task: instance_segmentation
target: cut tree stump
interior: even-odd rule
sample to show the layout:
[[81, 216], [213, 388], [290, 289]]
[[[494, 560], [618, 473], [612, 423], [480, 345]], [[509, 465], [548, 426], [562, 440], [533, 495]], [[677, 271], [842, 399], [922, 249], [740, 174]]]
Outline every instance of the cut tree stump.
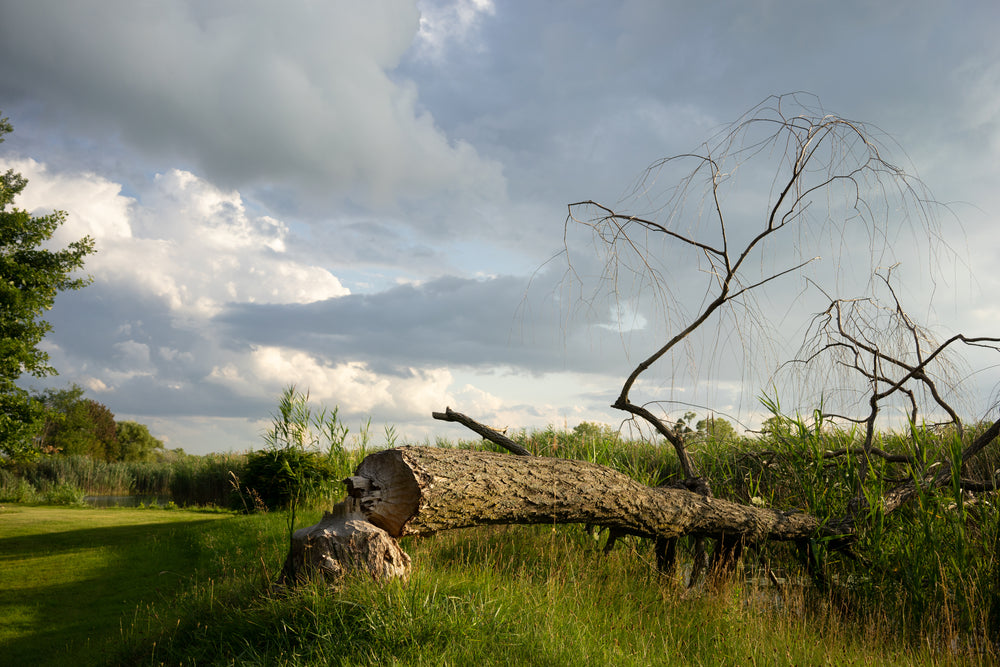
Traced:
[[356, 500], [348, 497], [323, 516], [319, 523], [293, 532], [290, 548], [279, 579], [279, 584], [290, 585], [315, 577], [321, 577], [329, 584], [336, 586], [350, 573], [362, 573], [380, 581], [398, 578], [407, 579], [411, 568], [411, 559], [386, 531], [368, 522], [358, 509]]

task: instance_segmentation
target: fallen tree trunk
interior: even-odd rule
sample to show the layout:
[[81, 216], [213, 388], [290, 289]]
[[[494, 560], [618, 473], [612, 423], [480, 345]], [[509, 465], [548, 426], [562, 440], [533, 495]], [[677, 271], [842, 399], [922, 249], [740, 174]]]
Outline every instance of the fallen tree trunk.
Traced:
[[836, 537], [812, 515], [742, 505], [679, 488], [648, 487], [613, 469], [581, 460], [519, 456], [450, 448], [404, 447], [377, 452], [366, 457], [346, 482], [349, 497], [315, 526], [296, 531], [281, 579], [290, 583], [318, 573], [335, 583], [351, 570], [367, 572], [377, 579], [407, 576], [410, 558], [400, 551], [393, 538], [427, 535], [446, 530], [492, 524], [587, 524], [604, 526], [618, 532], [665, 541], [685, 536], [708, 537], [730, 545], [767, 540], [805, 542], [819, 536]]
[[353, 477], [346, 479], [349, 494], [360, 502], [360, 510], [367, 520], [393, 536], [424, 535], [450, 529], [490, 524], [578, 523], [600, 525], [633, 535], [667, 539], [689, 535], [748, 540], [807, 540], [823, 532], [817, 519], [810, 515], [746, 506], [680, 489], [647, 487], [612, 469], [584, 461], [543, 457], [525, 457], [447, 448], [406, 447], [376, 452], [363, 460]]

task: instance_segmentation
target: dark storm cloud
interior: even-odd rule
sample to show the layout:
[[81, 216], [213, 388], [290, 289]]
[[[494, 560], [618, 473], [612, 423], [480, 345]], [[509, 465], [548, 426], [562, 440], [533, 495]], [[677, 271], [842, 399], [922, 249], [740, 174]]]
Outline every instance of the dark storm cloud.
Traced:
[[480, 160], [470, 144], [450, 142], [419, 107], [414, 84], [389, 77], [417, 33], [418, 13], [411, 3], [370, 1], [365, 3], [173, 2], [144, 3], [104, 1], [73, 3], [40, 0], [36, 2], [3, 2], [0, 34], [0, 97], [8, 104], [38, 105], [50, 122], [91, 134], [99, 131], [112, 143], [119, 138], [147, 154], [194, 167], [220, 185], [288, 184], [383, 205], [405, 196], [424, 196], [437, 190], [491, 197], [503, 189], [498, 165]]

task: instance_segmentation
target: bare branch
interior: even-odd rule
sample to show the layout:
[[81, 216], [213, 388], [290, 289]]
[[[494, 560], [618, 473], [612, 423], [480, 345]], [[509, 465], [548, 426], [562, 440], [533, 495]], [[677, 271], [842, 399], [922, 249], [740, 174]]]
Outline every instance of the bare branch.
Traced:
[[432, 412], [432, 417], [439, 420], [459, 423], [475, 432], [485, 439], [517, 455], [526, 456], [531, 456], [531, 452], [496, 430], [482, 424], [461, 413], [454, 411], [447, 406], [445, 412]]

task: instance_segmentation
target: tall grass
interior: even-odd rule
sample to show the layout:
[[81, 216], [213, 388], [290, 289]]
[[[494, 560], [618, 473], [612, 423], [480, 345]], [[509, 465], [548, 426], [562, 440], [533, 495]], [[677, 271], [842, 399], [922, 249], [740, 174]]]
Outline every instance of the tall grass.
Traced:
[[7, 469], [0, 469], [0, 502], [48, 502], [54, 492], [72, 495], [80, 500], [86, 496], [115, 495], [138, 495], [169, 496], [178, 506], [209, 506], [228, 507], [232, 501], [232, 476], [241, 474], [246, 464], [246, 454], [215, 454], [204, 456], [186, 456], [174, 460], [151, 462], [108, 462], [85, 456], [51, 456]]
[[[579, 527], [502, 526], [461, 530], [403, 543], [416, 563], [410, 580], [379, 585], [359, 576], [334, 592], [316, 583], [277, 592], [264, 585], [256, 568], [239, 568], [233, 544], [213, 543], [231, 575], [200, 581], [167, 610], [160, 605], [146, 605], [123, 629], [118, 664], [449, 665], [872, 664], [930, 664], [935, 658], [926, 647], [905, 645], [883, 627], [864, 632], [823, 600], [816, 601], [800, 587], [789, 586], [778, 593], [747, 582], [695, 593], [655, 572], [651, 551], [635, 540], [605, 557]], [[263, 560], [277, 556], [269, 546]]]
[[[687, 589], [682, 581], [659, 576], [649, 543], [629, 537], [607, 557], [580, 527], [495, 527], [447, 533], [406, 544], [416, 567], [410, 583], [379, 586], [357, 580], [337, 594], [314, 585], [280, 593], [269, 588], [286, 550], [279, 537], [263, 546], [241, 534], [214, 536], [221, 569], [169, 604], [169, 615], [160, 607], [145, 609], [125, 628], [123, 662], [294, 664], [463, 664], [486, 655], [517, 664], [640, 664], [733, 662], [825, 664], [836, 650], [860, 663], [951, 660], [990, 663], [1000, 640], [1000, 513], [992, 493], [963, 493], [957, 475], [950, 486], [921, 493], [910, 506], [886, 516], [873, 501], [865, 510], [850, 552], [836, 551], [817, 541], [807, 551], [788, 544], [750, 545], [739, 572], [720, 588]], [[829, 458], [828, 452], [860, 444], [860, 434], [796, 416], [774, 421], [765, 436], [693, 441], [691, 454], [719, 497], [789, 511], [805, 511], [831, 522], [844, 515], [863, 477], [873, 499], [935, 458], [960, 451], [963, 444], [953, 432], [921, 428], [879, 435], [878, 448], [917, 456], [917, 465], [853, 456]], [[610, 466], [652, 486], [680, 475], [671, 447], [627, 441], [608, 428], [587, 424], [570, 431], [547, 429], [512, 436], [535, 454], [581, 459]], [[131, 468], [134, 480], [146, 474], [146, 489], [167, 483], [171, 492], [196, 497], [200, 489], [214, 489], [216, 499], [232, 490], [232, 475], [244, 458], [220, 456], [188, 459], [167, 472], [153, 468]], [[339, 448], [336, 477], [347, 476], [365, 452]], [[997, 469], [1000, 453], [994, 444], [966, 474], [972, 476]], [[26, 478], [0, 475], [0, 488], [15, 490]], [[66, 472], [45, 479], [66, 481], [86, 478], [87, 465], [81, 462], [78, 478]], [[289, 518], [275, 511], [266, 518], [272, 529]], [[823, 574], [824, 587], [816, 587], [807, 572]], [[446, 445], [490, 449], [481, 441]], [[889, 647], [868, 658], [879, 643]]]
[[[719, 443], [704, 438], [692, 442], [691, 452], [701, 474], [711, 481], [715, 495], [741, 503], [811, 513], [825, 522], [837, 522], [845, 516], [863, 481], [869, 502], [861, 516], [854, 545], [848, 551], [830, 550], [822, 540], [811, 541], [807, 549], [789, 543], [751, 545], [744, 558], [744, 571], [753, 577], [774, 576], [811, 583], [809, 572], [823, 585], [823, 604], [872, 633], [878, 627], [891, 636], [931, 646], [946, 654], [993, 655], [1000, 640], [1000, 511], [994, 493], [971, 494], [960, 489], [957, 465], [951, 486], [922, 492], [911, 505], [886, 516], [877, 499], [902, 480], [923, 475], [924, 465], [956, 455], [983, 427], [970, 427], [963, 443], [952, 430], [915, 427], [905, 431], [879, 433], [874, 445], [885, 452], [915, 456], [916, 464], [890, 463], [879, 457], [848, 456], [830, 457], [829, 452], [862, 446], [861, 432], [836, 428], [815, 415], [808, 418], [776, 414], [769, 431], [758, 437], [736, 437]], [[514, 439], [536, 454], [588, 460], [612, 467], [653, 486], [678, 478], [681, 474], [670, 447], [624, 441], [608, 428], [585, 424], [571, 432], [548, 430], [515, 434]], [[989, 480], [1000, 465], [1000, 447], [994, 444], [964, 470], [964, 476]], [[493, 447], [479, 443], [464, 443], [474, 447]]]

